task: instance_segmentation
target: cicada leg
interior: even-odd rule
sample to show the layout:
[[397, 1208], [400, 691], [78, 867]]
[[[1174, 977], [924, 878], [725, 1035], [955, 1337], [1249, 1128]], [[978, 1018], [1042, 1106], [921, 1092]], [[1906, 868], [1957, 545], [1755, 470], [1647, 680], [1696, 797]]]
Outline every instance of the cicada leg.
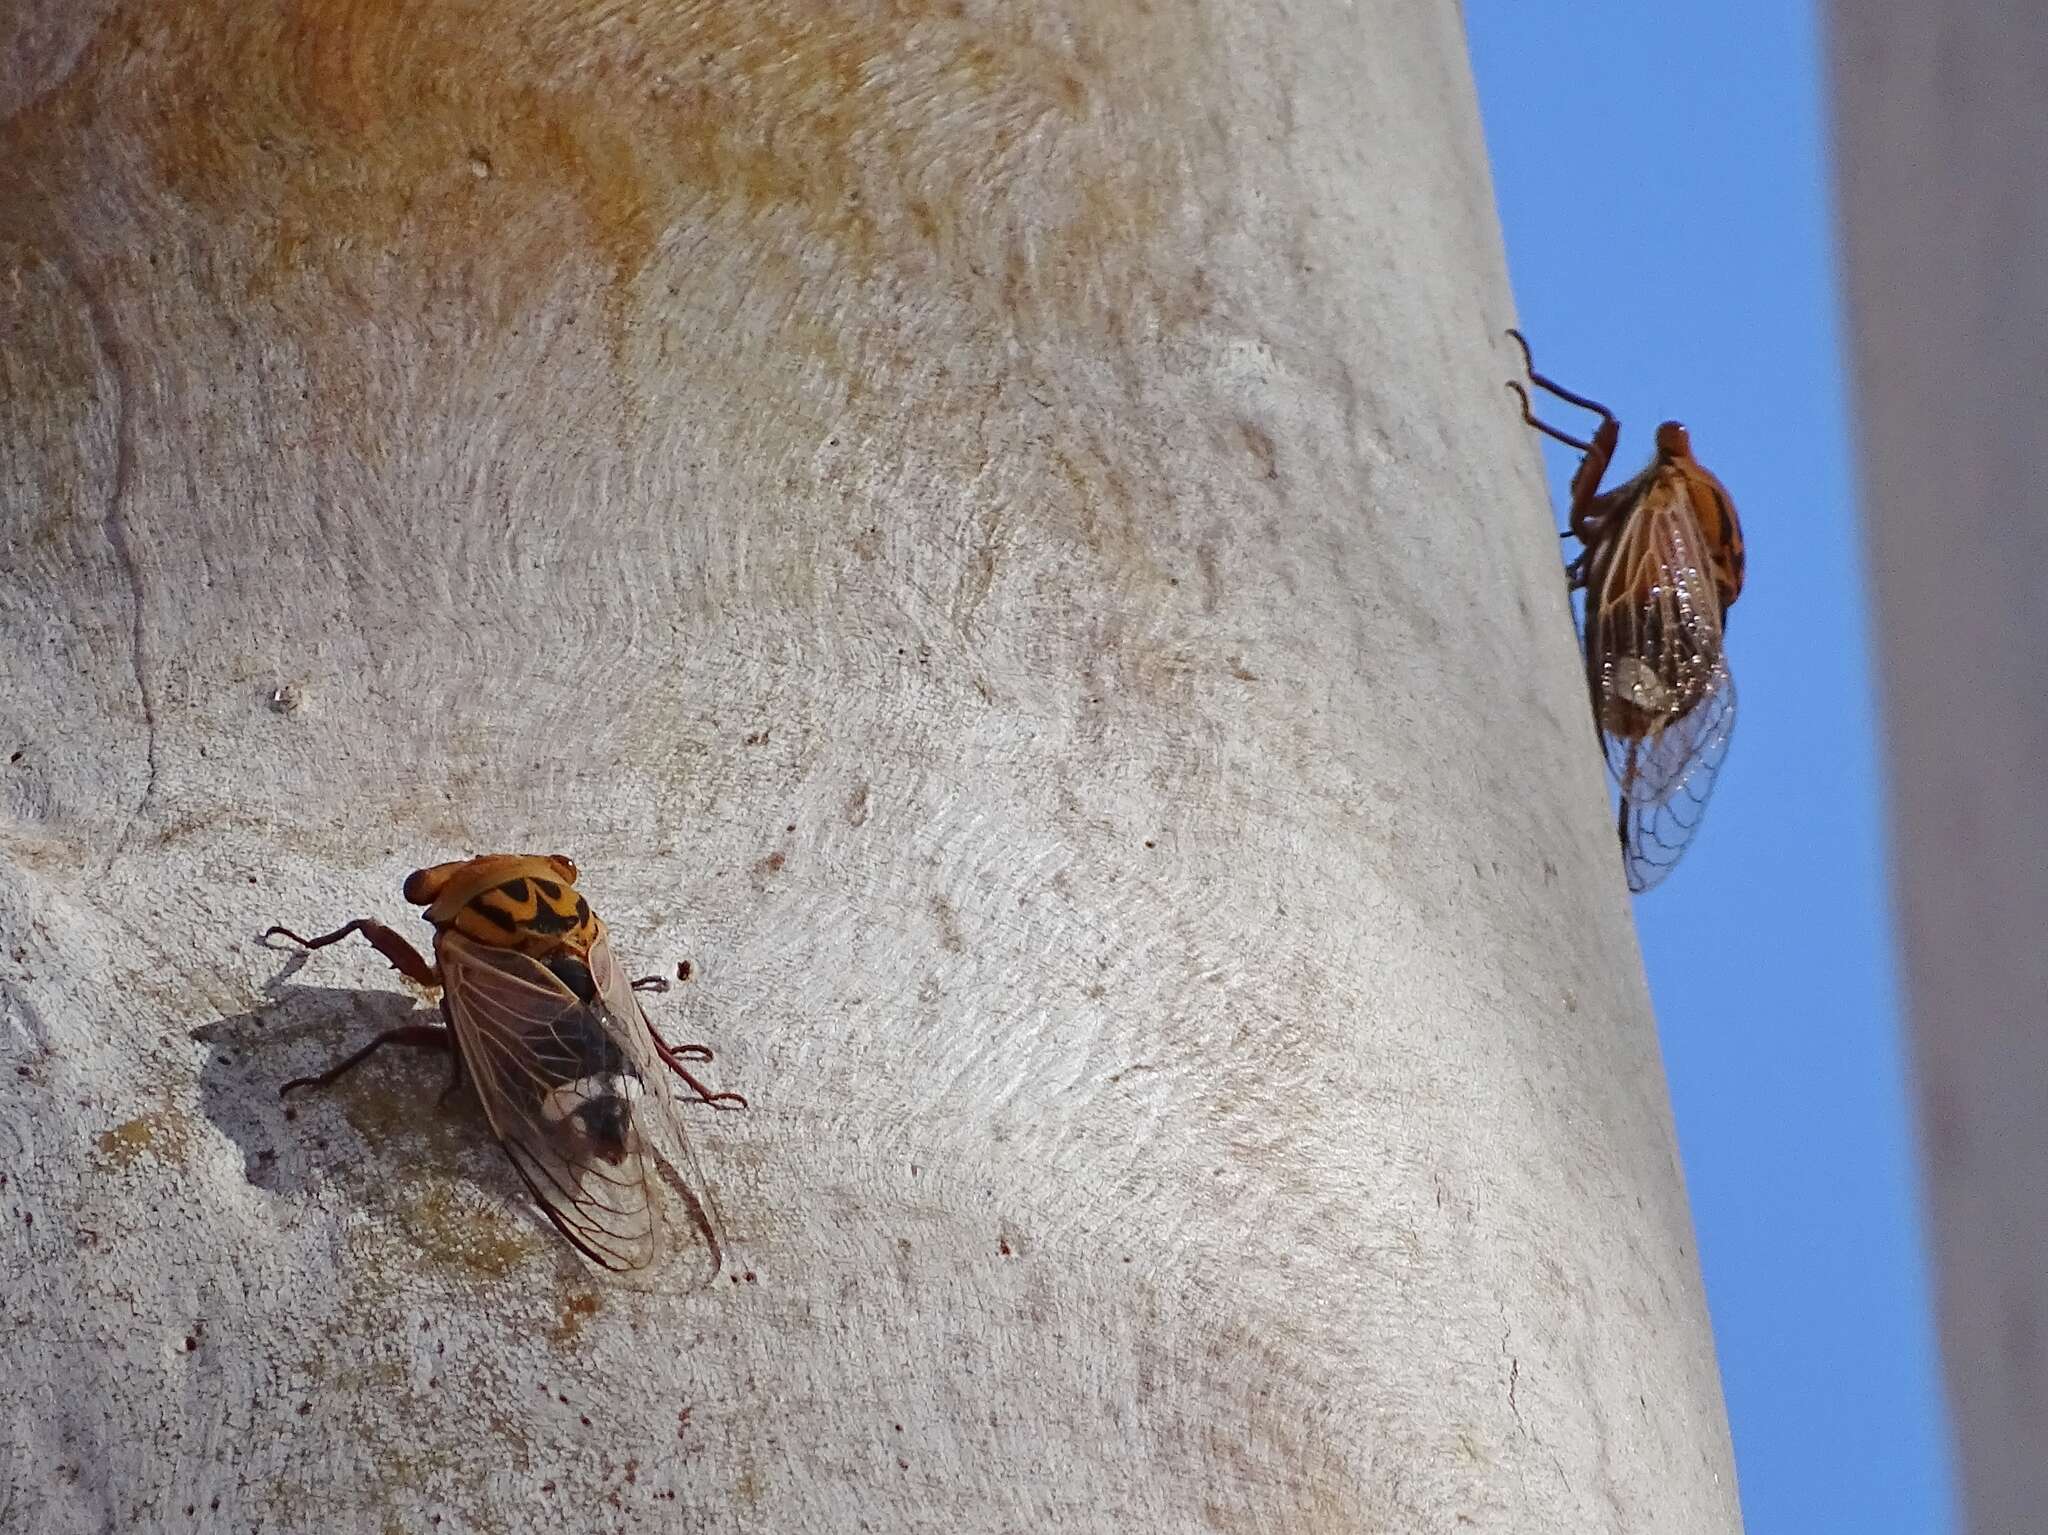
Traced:
[[[632, 990], [665, 993], [670, 989], [670, 983], [667, 978], [659, 976], [647, 976], [631, 981]], [[688, 983], [693, 973], [692, 961], [686, 959], [678, 963], [676, 971], [676, 980]]]
[[651, 1020], [647, 1020], [648, 1033], [663, 1063], [695, 1093], [699, 1101], [720, 1109], [748, 1107], [747, 1099], [739, 1093], [713, 1091], [700, 1081], [682, 1062], [709, 1063], [714, 1057], [709, 1047], [697, 1044], [669, 1045], [654, 1027]]
[[[1518, 329], [1511, 328], [1505, 333], [1517, 341], [1524, 354], [1525, 372], [1530, 382], [1569, 403], [1597, 414], [1607, 423], [1618, 425], [1618, 420], [1610, 410], [1601, 403], [1567, 389], [1534, 369], [1531, 349], [1525, 337]], [[1531, 419], [1528, 424], [1535, 425], [1568, 443], [1583, 449], [1588, 446], [1542, 425]], [[1511, 385], [1519, 392], [1519, 386]], [[1525, 412], [1527, 402], [1524, 394]]]
[[282, 936], [305, 949], [314, 950], [334, 944], [358, 932], [405, 977], [427, 987], [440, 987], [442, 981], [431, 964], [401, 935], [372, 919], [357, 919], [340, 928], [310, 940], [282, 926], [272, 926], [262, 935], [265, 942], [274, 936]]
[[[417, 1048], [453, 1049], [453, 1034], [440, 1025], [404, 1025], [382, 1032], [365, 1046], [323, 1073], [290, 1080], [279, 1089], [280, 1096], [300, 1087], [324, 1088], [361, 1064], [380, 1049], [389, 1044], [399, 1044]], [[460, 1068], [460, 1054], [456, 1051], [458, 1084]]]
[[1522, 420], [1528, 425], [1564, 444], [1585, 453], [1594, 452], [1593, 442], [1576, 438], [1556, 427], [1534, 416], [1532, 404], [1524, 387], [1520, 382], [1511, 380], [1505, 386], [1520, 399]]
[[[279, 935], [309, 951], [332, 945], [353, 934], [359, 934], [405, 977], [425, 987], [439, 987], [442, 980], [431, 964], [401, 935], [372, 919], [357, 919], [331, 932], [309, 939], [279, 925], [265, 931], [264, 941]], [[462, 1077], [461, 1053], [455, 1049], [452, 1031], [440, 1025], [409, 1024], [386, 1030], [359, 1050], [321, 1074], [293, 1079], [280, 1087], [280, 1096], [300, 1087], [324, 1088], [364, 1062], [387, 1044], [450, 1050], [454, 1058], [453, 1078], [441, 1097], [443, 1102], [460, 1086]]]
[[[1592, 546], [1583, 546], [1579, 554], [1565, 565], [1569, 593], [1587, 587], [1592, 551]], [[1579, 537], [1575, 532], [1568, 530], [1559, 536], [1564, 538]]]
[[1534, 369], [1529, 343], [1517, 329], [1507, 331], [1523, 350], [1525, 371], [1530, 383], [1573, 405], [1597, 414], [1601, 419], [1590, 440], [1578, 438], [1534, 416], [1527, 390], [1518, 382], [1509, 381], [1507, 387], [1519, 398], [1523, 423], [1582, 453], [1581, 462], [1571, 478], [1570, 533], [1590, 545], [1597, 534], [1597, 516], [1594, 510], [1600, 484], [1619, 440], [1619, 419], [1603, 404], [1566, 388]]
[[[449, 1027], [443, 1029], [451, 1044], [451, 1069], [450, 1080], [437, 1100], [437, 1108], [445, 1108], [449, 1101], [462, 1087], [464, 1080], [464, 1057], [461, 1049], [454, 1046], [454, 1037], [451, 1018]], [[447, 1000], [444, 994], [442, 1006], [444, 1018], [449, 1017]]]

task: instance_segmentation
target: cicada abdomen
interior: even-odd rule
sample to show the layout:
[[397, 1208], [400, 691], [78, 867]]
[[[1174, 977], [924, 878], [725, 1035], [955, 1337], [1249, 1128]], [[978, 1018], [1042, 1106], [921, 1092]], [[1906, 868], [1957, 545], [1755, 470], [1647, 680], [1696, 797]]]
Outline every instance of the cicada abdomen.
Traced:
[[1534, 370], [1520, 332], [1510, 332], [1523, 347], [1529, 382], [1600, 417], [1590, 441], [1578, 439], [1536, 418], [1520, 383], [1509, 384], [1521, 399], [1524, 422], [1583, 453], [1572, 483], [1569, 532], [1583, 547], [1567, 568], [1570, 587], [1585, 593], [1580, 630], [1594, 719], [1619, 796], [1617, 823], [1628, 884], [1637, 893], [1653, 887], [1678, 862], [1699, 825], [1734, 727], [1736, 695], [1724, 648], [1726, 612], [1741, 592], [1746, 567], [1740, 525], [1726, 488], [1692, 456], [1688, 433], [1675, 421], [1657, 428], [1655, 457], [1639, 474], [1610, 491], [1598, 489], [1619, 439], [1619, 421], [1602, 404], [1568, 391]]

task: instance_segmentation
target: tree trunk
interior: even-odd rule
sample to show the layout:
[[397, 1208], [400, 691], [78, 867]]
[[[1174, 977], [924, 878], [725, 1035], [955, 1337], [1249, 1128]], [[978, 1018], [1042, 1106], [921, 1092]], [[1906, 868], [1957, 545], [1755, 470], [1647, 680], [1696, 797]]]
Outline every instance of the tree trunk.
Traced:
[[1977, 0], [1931, 8], [1836, 2], [1830, 16], [1841, 212], [1857, 368], [1855, 389], [1884, 686], [1897, 907], [1928, 1182], [1931, 1246], [1963, 1501], [1972, 1531], [2039, 1530], [2048, 1501], [2048, 1143], [2048, 822], [2041, 813], [2048, 775], [2048, 628], [2043, 621], [2048, 519], [2040, 487], [2048, 365], [2048, 181], [2039, 152], [2043, 81], [2048, 79], [2048, 14], [2025, 0]]
[[[1504, 392], [1511, 312], [1455, 5], [1069, 0], [1046, 6], [485, 0], [30, 4], [5, 22], [5, 630], [6, 1274], [10, 1529], [1450, 1530], [1723, 1532], [1737, 1525], [1729, 1453], [1665, 1096], [1534, 448]], [[275, 1093], [414, 1005], [372, 953], [346, 945], [291, 962], [256, 935], [370, 915], [415, 929], [397, 885], [416, 864], [508, 848], [570, 852], [635, 973], [692, 961], [695, 978], [651, 1004], [753, 1108], [690, 1120], [726, 1252], [711, 1288], [647, 1293], [602, 1282], [541, 1221], [468, 1100], [438, 1113], [439, 1062], [385, 1059], [286, 1116]]]

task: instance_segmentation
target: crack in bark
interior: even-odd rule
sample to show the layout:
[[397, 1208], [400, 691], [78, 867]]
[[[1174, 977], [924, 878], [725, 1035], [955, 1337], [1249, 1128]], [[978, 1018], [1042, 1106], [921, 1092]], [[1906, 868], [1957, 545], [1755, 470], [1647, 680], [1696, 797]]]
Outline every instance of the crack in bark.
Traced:
[[1507, 1402], [1518, 1426], [1525, 1437], [1529, 1437], [1527, 1426], [1520, 1413], [1517, 1398], [1519, 1375], [1519, 1359], [1509, 1352], [1511, 1329], [1503, 1332], [1500, 1353], [1510, 1359], [1510, 1370], [1507, 1386]]
[[75, 248], [65, 252], [62, 268], [84, 303], [88, 326], [112, 377], [116, 404], [114, 469], [101, 529], [127, 581], [131, 602], [129, 658], [144, 724], [146, 779], [141, 793], [124, 818], [111, 844], [102, 871], [110, 868], [155, 794], [158, 782], [158, 729], [151, 685], [144, 610], [147, 590], [129, 538], [125, 512], [135, 456], [131, 358], [115, 324], [104, 294], [95, 286]]

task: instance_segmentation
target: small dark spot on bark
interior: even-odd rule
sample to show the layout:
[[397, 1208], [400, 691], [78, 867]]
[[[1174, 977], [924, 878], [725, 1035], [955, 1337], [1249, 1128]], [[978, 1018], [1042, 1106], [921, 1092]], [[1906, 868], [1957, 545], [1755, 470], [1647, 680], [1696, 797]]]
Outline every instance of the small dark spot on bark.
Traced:
[[999, 1255], [1007, 1257], [1011, 1255], [1011, 1249], [1006, 1239], [999, 1238], [998, 1249]]
[[897, 1461], [900, 1470], [908, 1470], [910, 1464], [907, 1459], [898, 1456]]
[[196, 1351], [200, 1345], [197, 1336], [187, 1335], [184, 1340], [184, 1345], [185, 1351], [190, 1352]]
[[1249, 421], [1240, 421], [1240, 429], [1245, 447], [1252, 458], [1262, 478], [1270, 480], [1278, 478], [1277, 463], [1277, 450], [1273, 439], [1264, 429]]
[[749, 1284], [755, 1283], [757, 1279], [756, 1273], [750, 1270], [744, 1272], [743, 1277], [745, 1282]]
[[302, 1417], [309, 1415], [312, 1409], [310, 1402], [305, 1402], [300, 1404], [296, 1411], [297, 1415]]
[[1145, 848], [1150, 849], [1156, 848], [1156, 841], [1148, 839], [1144, 843]]
[[769, 741], [770, 733], [767, 729], [749, 733], [743, 739], [743, 744], [749, 746], [765, 745]]
[[20, 763], [23, 759], [25, 754], [24, 751], [18, 750], [12, 753], [9, 759], [10, 763]]
[[690, 960], [686, 959], [679, 962], [676, 972], [678, 981], [688, 982], [693, 974], [693, 966]]

